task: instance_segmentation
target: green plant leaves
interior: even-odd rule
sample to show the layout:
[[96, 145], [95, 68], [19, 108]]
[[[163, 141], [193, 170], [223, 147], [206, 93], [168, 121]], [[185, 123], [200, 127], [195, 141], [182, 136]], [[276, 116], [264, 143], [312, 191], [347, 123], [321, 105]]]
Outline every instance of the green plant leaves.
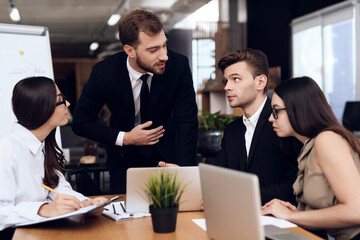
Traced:
[[177, 176], [178, 175], [160, 171], [159, 170], [158, 174], [150, 175], [147, 182], [143, 188], [144, 191], [150, 196], [154, 206], [154, 208], [172, 208], [178, 206], [182, 195], [184, 191], [188, 184], [184, 184], [183, 187]]
[[223, 130], [228, 123], [229, 123], [237, 117], [232, 115], [223, 117], [220, 116], [220, 111], [213, 113], [213, 114], [206, 110], [204, 110], [201, 115], [198, 116], [199, 125], [199, 129], [212, 130]]

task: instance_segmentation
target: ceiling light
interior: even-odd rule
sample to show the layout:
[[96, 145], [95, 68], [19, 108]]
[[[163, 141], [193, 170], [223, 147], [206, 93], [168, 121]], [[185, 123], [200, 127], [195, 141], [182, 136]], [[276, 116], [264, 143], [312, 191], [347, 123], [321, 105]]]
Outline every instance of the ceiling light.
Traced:
[[89, 47], [91, 51], [94, 51], [98, 49], [99, 45], [99, 43], [98, 42], [95, 42], [91, 43], [90, 47]]
[[10, 3], [10, 10], [9, 15], [12, 21], [17, 22], [19, 22], [21, 19], [19, 11], [14, 5], [11, 1]]
[[168, 1], [160, 0], [145, 0], [143, 1], [142, 1], [141, 5], [143, 8], [158, 9], [170, 9], [174, 4], [177, 0], [166, 0]]
[[109, 19], [107, 23], [109, 26], [114, 26], [119, 21], [121, 17], [120, 14], [113, 14]]
[[163, 13], [160, 14], [160, 19], [162, 23], [164, 23], [168, 21], [169, 17], [169, 15], [168, 14], [163, 12]]

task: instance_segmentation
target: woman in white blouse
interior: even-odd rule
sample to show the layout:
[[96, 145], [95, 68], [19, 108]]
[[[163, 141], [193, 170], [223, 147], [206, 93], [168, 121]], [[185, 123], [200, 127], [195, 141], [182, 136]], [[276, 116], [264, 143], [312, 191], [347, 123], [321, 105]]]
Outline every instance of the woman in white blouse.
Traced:
[[[19, 81], [14, 87], [12, 99], [13, 110], [18, 121], [11, 133], [0, 140], [0, 231], [16, 224], [30, 221], [45, 217], [51, 217], [64, 214], [79, 209], [80, 207], [98, 203], [107, 200], [104, 198], [89, 199], [74, 191], [64, 177], [64, 157], [63, 153], [56, 143], [55, 136], [56, 127], [65, 125], [68, 121], [67, 117], [69, 104], [52, 79], [44, 77], [31, 77]], [[43, 188], [42, 183], [54, 189], [61, 194], [59, 196]]]

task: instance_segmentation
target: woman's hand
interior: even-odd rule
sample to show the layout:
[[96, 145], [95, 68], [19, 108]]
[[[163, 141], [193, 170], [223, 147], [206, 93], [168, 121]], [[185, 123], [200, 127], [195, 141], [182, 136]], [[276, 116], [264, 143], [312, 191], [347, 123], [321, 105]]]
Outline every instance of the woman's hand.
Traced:
[[[95, 205], [106, 201], [107, 199], [103, 197], [96, 197], [98, 198], [89, 199], [82, 201], [82, 202], [84, 206], [84, 207], [92, 205]], [[95, 210], [90, 212], [89, 214], [94, 215], [101, 215], [102, 211], [103, 213], [104, 207], [100, 207], [102, 208], [99, 208]]]
[[39, 209], [38, 211], [38, 215], [45, 217], [52, 217], [65, 214], [80, 209], [82, 206], [81, 202], [75, 197], [70, 195], [60, 194], [50, 203], [42, 205]]
[[295, 212], [297, 212], [297, 208], [293, 205], [291, 203], [287, 202], [278, 199], [274, 199], [272, 200], [261, 207], [262, 213], [262, 215], [272, 215], [276, 217], [276, 218], [288, 220], [290, 219], [292, 214]]

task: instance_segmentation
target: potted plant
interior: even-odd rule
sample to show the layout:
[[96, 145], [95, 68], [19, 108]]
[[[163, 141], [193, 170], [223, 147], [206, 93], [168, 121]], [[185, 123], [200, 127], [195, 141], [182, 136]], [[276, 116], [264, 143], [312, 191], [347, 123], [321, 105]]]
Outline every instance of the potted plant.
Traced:
[[152, 203], [149, 208], [151, 215], [153, 227], [154, 232], [161, 233], [165, 233], [174, 232], [176, 228], [176, 222], [179, 205], [181, 197], [187, 185], [188, 184], [183, 185], [177, 177], [176, 173], [172, 173], [165, 171], [159, 171], [158, 173], [153, 175], [149, 176], [144, 188], [145, 193], [149, 195]]
[[221, 142], [223, 131], [226, 125], [236, 118], [236, 116], [231, 116], [233, 115], [221, 117], [220, 115], [220, 111], [213, 113], [213, 114], [206, 110], [204, 110], [201, 115], [198, 116], [199, 124], [198, 148], [198, 152], [204, 157], [215, 157], [221, 148]]

